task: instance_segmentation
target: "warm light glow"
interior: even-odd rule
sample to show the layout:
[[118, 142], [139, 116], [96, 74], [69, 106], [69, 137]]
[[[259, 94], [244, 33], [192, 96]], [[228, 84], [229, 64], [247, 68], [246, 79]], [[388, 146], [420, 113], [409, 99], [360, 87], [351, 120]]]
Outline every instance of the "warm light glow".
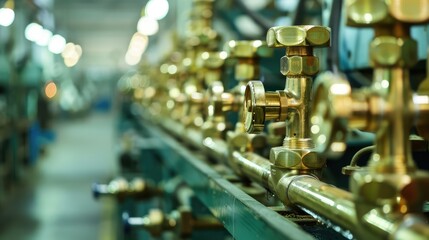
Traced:
[[52, 36], [52, 32], [46, 29], [43, 29], [40, 33], [36, 40], [36, 44], [40, 46], [46, 46], [48, 45], [50, 40]]
[[54, 82], [50, 82], [45, 85], [45, 90], [44, 90], [46, 97], [50, 99], [56, 96], [57, 91], [57, 87], [55, 83]]
[[351, 90], [349, 85], [340, 83], [334, 83], [330, 88], [330, 92], [335, 95], [346, 95], [350, 94]]
[[72, 67], [76, 65], [80, 58], [82, 54], [82, 48], [78, 45], [73, 44], [75, 43], [67, 43], [64, 48], [64, 49], [61, 54], [61, 55], [64, 59], [64, 62], [67, 67]]
[[167, 14], [169, 9], [169, 4], [167, 0], [149, 0], [145, 8], [145, 15], [156, 20], [160, 20], [164, 18]]
[[3, 26], [7, 27], [11, 25], [13, 22], [15, 17], [15, 13], [14, 13], [13, 9], [9, 8], [0, 8], [0, 25]]
[[127, 52], [127, 54], [125, 56], [125, 60], [126, 64], [130, 65], [131, 66], [137, 65], [140, 61], [141, 60], [141, 56], [139, 56], [129, 52]]
[[148, 43], [148, 37], [138, 32], [133, 35], [133, 36], [130, 42], [130, 44], [127, 52], [125, 56], [125, 63], [131, 66], [137, 65], [140, 62], [142, 54], [144, 53], [147, 47]]
[[53, 53], [56, 54], [61, 54], [64, 49], [66, 45], [66, 41], [65, 38], [60, 35], [56, 34], [51, 39], [48, 46], [48, 50]]
[[43, 28], [42, 26], [36, 23], [30, 23], [25, 29], [25, 36], [27, 40], [35, 42], [36, 40], [37, 42], [38, 36], [39, 36], [42, 34]]
[[140, 18], [137, 25], [137, 31], [142, 34], [148, 36], [150, 36], [155, 34], [158, 32], [159, 28], [158, 22], [154, 19], [150, 17], [146, 16], [144, 16]]

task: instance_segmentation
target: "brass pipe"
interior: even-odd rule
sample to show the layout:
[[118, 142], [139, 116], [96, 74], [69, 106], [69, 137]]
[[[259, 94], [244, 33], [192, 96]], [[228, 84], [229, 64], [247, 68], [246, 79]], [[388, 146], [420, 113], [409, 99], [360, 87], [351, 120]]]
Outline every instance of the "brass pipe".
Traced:
[[377, 172], [406, 173], [415, 170], [415, 166], [411, 156], [411, 147], [408, 135], [410, 134], [412, 110], [410, 108], [412, 99], [410, 85], [409, 70], [405, 68], [391, 68], [391, 79], [388, 80], [389, 84], [389, 88], [387, 100], [392, 109], [385, 109], [391, 114], [388, 114], [389, 117], [383, 121], [376, 135], [376, 139], [375, 150], [369, 165], [371, 169]]
[[241, 176], [246, 176], [251, 180], [269, 189], [273, 189], [273, 186], [270, 186], [270, 178], [271, 174], [270, 171], [272, 163], [268, 160], [254, 153], [250, 152], [242, 153], [244, 152], [234, 151], [232, 154], [232, 162], [234, 171]]
[[361, 219], [357, 216], [355, 201], [353, 194], [349, 192], [323, 182], [312, 176], [308, 175], [292, 175], [286, 174], [281, 177], [279, 182], [275, 183], [272, 178], [270, 169], [272, 164], [269, 160], [253, 153], [242, 153], [235, 150], [232, 155], [234, 162], [238, 167], [234, 170], [255, 182], [269, 189], [273, 192], [277, 192], [279, 200], [288, 205], [298, 206], [311, 215], [348, 238], [363, 238], [417, 239], [426, 239], [429, 235], [429, 227], [424, 220], [409, 214], [411, 217], [396, 215], [391, 216], [375, 211], [370, 211]]
[[[293, 95], [293, 97], [287, 99], [289, 100], [287, 114], [289, 123], [289, 127], [286, 128], [286, 138], [289, 139], [295, 138], [302, 139], [311, 139], [310, 130], [310, 122], [308, 118], [309, 114], [309, 104], [311, 96], [312, 77], [288, 77], [285, 88], [285, 92], [289, 95]], [[313, 146], [309, 146], [310, 148]]]
[[209, 155], [224, 163], [228, 164], [228, 146], [226, 142], [224, 140], [216, 138], [205, 138], [202, 143], [204, 147], [207, 151]]

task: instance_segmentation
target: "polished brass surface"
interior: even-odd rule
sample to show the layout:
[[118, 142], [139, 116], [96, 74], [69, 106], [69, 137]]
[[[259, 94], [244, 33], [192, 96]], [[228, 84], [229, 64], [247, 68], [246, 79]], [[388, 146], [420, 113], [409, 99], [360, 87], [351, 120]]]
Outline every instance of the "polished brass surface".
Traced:
[[281, 47], [286, 49], [286, 54], [281, 60], [281, 73], [286, 76], [285, 90], [273, 92], [265, 92], [262, 82], [252, 81], [247, 85], [245, 95], [245, 126], [247, 132], [261, 132], [264, 128], [265, 120], [286, 121], [285, 136], [282, 146], [271, 148], [270, 160], [274, 163], [271, 168], [273, 178], [276, 183], [284, 174], [313, 174], [319, 177], [321, 169], [325, 166], [325, 160], [319, 158], [314, 150], [314, 145], [310, 135], [309, 113], [312, 78], [319, 70], [319, 62], [317, 57], [313, 55], [313, 48], [329, 46], [330, 42], [330, 30], [324, 26], [308, 26], [274, 27], [267, 32], [267, 44], [271, 47]]
[[113, 196], [118, 199], [122, 200], [126, 198], [133, 198], [142, 200], [143, 199], [149, 199], [153, 197], [162, 195], [163, 191], [162, 189], [156, 186], [152, 183], [144, 179], [140, 178], [135, 178], [131, 181], [127, 181], [126, 179], [122, 178], [117, 178], [106, 184], [98, 184], [95, 190], [98, 192], [94, 193], [101, 196]]
[[223, 225], [215, 218], [211, 216], [200, 216], [196, 218], [192, 216], [192, 210], [188, 207], [179, 207], [179, 209], [175, 210], [168, 214], [165, 214], [162, 210], [158, 209], [150, 209], [149, 214], [143, 217], [132, 217], [127, 219], [127, 223], [133, 227], [139, 227], [144, 229], [150, 233], [154, 237], [160, 237], [164, 232], [169, 231], [174, 231], [178, 236], [183, 237], [189, 237], [194, 230], [203, 229], [214, 229], [223, 227]]
[[[213, 66], [216, 70], [218, 63], [222, 64], [226, 56], [222, 53], [216, 53], [219, 44], [220, 36], [212, 27], [213, 15], [213, 1], [209, 0], [193, 0], [190, 22], [185, 41], [185, 57], [182, 61], [184, 72], [182, 76], [183, 80], [182, 89], [175, 100], [178, 102], [182, 101], [182, 111], [181, 116], [177, 118], [188, 128], [201, 128], [204, 122], [204, 104], [207, 100], [203, 97], [206, 90], [207, 84], [219, 78], [219, 71], [213, 70]], [[208, 69], [206, 76], [206, 71], [200, 71], [205, 65]]]
[[228, 56], [226, 52], [223, 51], [219, 52], [205, 52], [201, 54], [202, 66], [206, 71], [201, 71], [205, 74], [204, 78], [205, 82], [208, 87], [205, 94], [204, 101], [200, 103], [202, 108], [206, 110], [206, 120], [202, 126], [203, 138], [208, 137], [212, 137], [223, 138], [226, 127], [227, 129], [223, 108], [223, 103], [227, 103], [224, 105], [231, 105], [233, 101], [232, 97], [229, 95], [224, 93], [222, 78], [223, 67]]
[[[427, 115], [427, 92], [413, 97], [410, 85], [410, 69], [417, 61], [417, 42], [410, 37], [410, 24], [423, 24], [429, 21], [428, 1], [416, 1], [410, 6], [403, 1], [350, 1], [346, 2], [347, 10], [348, 24], [363, 27], [374, 27], [375, 35], [370, 45], [370, 61], [374, 69], [372, 86], [353, 92], [347, 81], [341, 76], [328, 73], [320, 76], [314, 96], [313, 109], [311, 120], [313, 137], [321, 154], [328, 156], [337, 156], [346, 149], [345, 141], [348, 127], [375, 132], [376, 135], [374, 149], [367, 167], [353, 171], [350, 183], [356, 216], [361, 229], [368, 227], [371, 232], [383, 238], [393, 237], [398, 226], [396, 221], [404, 223], [407, 214], [421, 213], [424, 202], [429, 200], [429, 196], [423, 188], [429, 184], [429, 173], [416, 170], [411, 154], [410, 130], [415, 122], [422, 124]], [[419, 238], [423, 237], [429, 226], [425, 225], [422, 231], [413, 229]], [[416, 16], [410, 12], [415, 11]]]

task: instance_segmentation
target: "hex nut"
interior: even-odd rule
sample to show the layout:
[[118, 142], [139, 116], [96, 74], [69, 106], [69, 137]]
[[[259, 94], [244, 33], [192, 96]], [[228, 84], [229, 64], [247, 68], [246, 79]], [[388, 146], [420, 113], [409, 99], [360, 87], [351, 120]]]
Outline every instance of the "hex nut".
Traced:
[[321, 47], [325, 47], [330, 45], [330, 30], [328, 27], [309, 25], [305, 25], [301, 26], [275, 27], [270, 28], [267, 33], [267, 45], [270, 47], [283, 47], [304, 46]]
[[393, 0], [389, 1], [383, 0], [353, 0], [347, 2], [347, 21], [348, 25], [359, 26], [365, 26], [379, 24], [388, 24], [393, 22], [394, 20], [406, 23], [417, 24], [427, 23], [429, 20], [429, 1], [409, 0]]
[[416, 24], [423, 23], [427, 23], [429, 20], [429, 1], [413, 0], [391, 0], [389, 6], [390, 14], [396, 19], [403, 22]]
[[222, 67], [225, 63], [226, 58], [227, 60], [228, 55], [226, 52], [222, 51], [220, 52], [204, 52], [200, 55], [200, 59], [202, 67], [209, 69], [217, 69], [222, 68]]
[[259, 75], [259, 67], [255, 65], [246, 63], [242, 63], [238, 62], [235, 67], [235, 79], [239, 81], [244, 80], [248, 80], [257, 79]]
[[385, 0], [352, 0], [347, 2], [347, 25], [359, 26], [370, 25], [382, 23], [387, 23], [393, 21], [389, 14], [389, 11], [387, 3]]
[[258, 40], [252, 41], [237, 41], [233, 40], [228, 42], [226, 46], [226, 51], [232, 56], [230, 57], [243, 58], [268, 57], [272, 56], [273, 50], [269, 48], [268, 47], [266, 43], [266, 42]]
[[301, 76], [303, 75], [307, 76], [311, 76], [317, 74], [319, 71], [319, 61], [317, 57], [313, 56], [285, 56], [281, 58], [281, 65], [280, 70], [281, 68], [281, 73], [286, 76]]
[[280, 147], [275, 147], [271, 149], [270, 154], [270, 160], [277, 166], [288, 169], [306, 170], [309, 169], [320, 169], [324, 167], [326, 163], [324, 159], [319, 159], [316, 152], [311, 149], [290, 149], [282, 146]]
[[403, 213], [416, 211], [420, 211], [422, 204], [429, 199], [429, 192], [424, 188], [429, 185], [429, 175], [425, 172], [419, 171], [407, 174], [385, 173], [380, 174], [380, 173], [369, 172], [369, 169], [356, 171], [352, 176], [350, 185], [352, 192], [356, 194], [364, 204], [357, 207], [363, 207], [359, 211], [364, 214], [368, 210], [366, 207], [372, 208], [375, 206], [382, 206], [386, 204], [393, 206], [393, 209], [398, 208]]
[[397, 38], [390, 36], [381, 36], [376, 38], [371, 42], [370, 49], [370, 58], [373, 65], [378, 66], [386, 66], [411, 67], [416, 64], [418, 59], [417, 54], [417, 42], [410, 38]]

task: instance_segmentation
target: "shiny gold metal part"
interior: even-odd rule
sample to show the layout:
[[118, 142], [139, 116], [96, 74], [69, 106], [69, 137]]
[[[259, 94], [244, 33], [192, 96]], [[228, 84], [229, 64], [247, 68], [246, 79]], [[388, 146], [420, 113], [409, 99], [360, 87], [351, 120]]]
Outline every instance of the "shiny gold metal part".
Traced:
[[209, 75], [205, 77], [204, 72], [199, 70], [203, 67], [201, 63], [210, 69], [220, 62], [224, 62], [225, 58], [221, 58], [222, 54], [214, 53], [209, 53], [216, 50], [219, 44], [219, 34], [212, 28], [213, 10], [213, 0], [194, 0], [190, 20], [190, 26], [188, 30], [188, 35], [185, 41], [186, 49], [185, 57], [182, 62], [185, 68], [184, 81], [181, 98], [184, 102], [184, 109], [181, 118], [182, 123], [188, 128], [200, 128], [204, 122], [204, 111], [203, 104], [205, 100], [204, 95], [207, 86], [206, 82], [216, 81], [212, 78], [218, 78], [216, 71], [210, 71]]
[[319, 62], [317, 57], [313, 55], [313, 48], [329, 46], [330, 42], [330, 32], [329, 28], [318, 26], [294, 26], [290, 27], [275, 27], [268, 30], [267, 37], [267, 45], [273, 47], [282, 47], [286, 49], [286, 54], [281, 60], [281, 73], [286, 76], [286, 89], [274, 92], [265, 92], [262, 82], [252, 81], [246, 86], [244, 107], [245, 111], [245, 126], [247, 132], [261, 132], [264, 128], [264, 124], [266, 120], [286, 121], [286, 133], [283, 142], [283, 146], [271, 148], [270, 159], [274, 164], [270, 168], [275, 182], [287, 172], [294, 174], [301, 173], [309, 173], [319, 176], [321, 170], [325, 165], [325, 161], [318, 158], [314, 149], [314, 145], [310, 137], [309, 113], [310, 97], [312, 78], [319, 70]]
[[106, 185], [102, 184], [98, 184], [94, 190], [98, 191], [94, 194], [101, 196], [113, 196], [121, 200], [125, 198], [133, 198], [142, 200], [151, 198], [157, 196], [162, 195], [163, 191], [152, 183], [144, 179], [140, 178], [135, 178], [130, 182], [123, 178], [116, 178], [110, 182]]
[[[429, 173], [421, 171], [417, 171], [411, 155], [410, 132], [413, 122], [421, 122], [422, 118], [427, 120], [427, 103], [428, 95], [412, 96], [410, 85], [410, 69], [417, 61], [417, 44], [410, 36], [410, 24], [421, 24], [429, 22], [429, 1], [382, 1], [358, 1], [351, 0], [346, 3], [347, 8], [348, 24], [356, 26], [374, 27], [375, 36], [370, 45], [370, 61], [374, 69], [372, 87], [352, 92], [348, 82], [341, 77], [330, 74], [320, 75], [314, 97], [313, 114], [311, 118], [313, 137], [322, 154], [337, 155], [345, 150], [345, 139], [347, 127], [376, 132], [376, 140], [373, 153], [367, 168], [354, 171], [351, 178], [351, 190], [354, 196], [358, 225], [369, 226], [369, 230], [385, 238], [393, 235], [397, 226], [394, 221], [403, 221], [405, 214], [421, 213], [423, 203], [429, 199], [429, 193], [423, 189], [429, 184]], [[427, 231], [428, 226], [426, 225], [423, 232]]]
[[223, 84], [221, 80], [224, 65], [228, 55], [225, 51], [219, 52], [205, 52], [201, 54], [202, 67], [205, 69], [204, 74], [204, 78], [205, 82], [208, 87], [205, 94], [203, 103], [201, 101], [201, 108], [206, 110], [206, 120], [202, 126], [202, 132], [203, 138], [212, 137], [222, 138], [227, 127], [223, 110], [221, 106], [224, 101], [229, 101], [229, 97], [224, 94]]
[[151, 234], [152, 236], [157, 237], [161, 236], [165, 231], [174, 231], [181, 237], [189, 237], [194, 230], [209, 229], [214, 229], [223, 227], [223, 225], [215, 218], [211, 216], [200, 216], [196, 218], [192, 216], [192, 211], [187, 207], [181, 207], [178, 209], [173, 211], [169, 214], [165, 214], [162, 210], [158, 209], [151, 209], [148, 215], [141, 218], [136, 217], [130, 218], [127, 220], [130, 225], [135, 227], [139, 227], [143, 228]]

